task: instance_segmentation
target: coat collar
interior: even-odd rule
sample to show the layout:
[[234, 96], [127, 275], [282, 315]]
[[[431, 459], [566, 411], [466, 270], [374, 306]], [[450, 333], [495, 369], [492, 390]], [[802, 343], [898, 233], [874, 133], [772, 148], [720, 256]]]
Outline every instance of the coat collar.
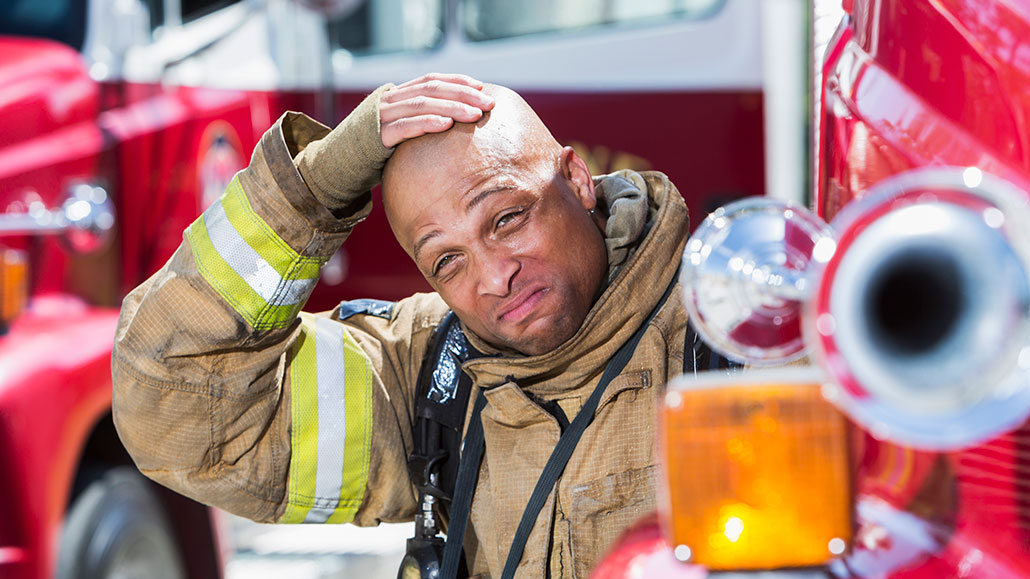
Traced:
[[[480, 387], [490, 388], [502, 385], [512, 378], [522, 387], [536, 394], [547, 395], [577, 389], [600, 374], [609, 359], [646, 319], [671, 282], [678, 268], [689, 230], [687, 209], [681, 195], [664, 174], [649, 172], [640, 174], [646, 184], [649, 201], [657, 211], [653, 224], [613, 281], [596, 301], [579, 330], [567, 341], [552, 351], [541, 355], [525, 357], [486, 357], [467, 362], [463, 367]], [[472, 344], [478, 349], [487, 347], [479, 338], [466, 331]]]

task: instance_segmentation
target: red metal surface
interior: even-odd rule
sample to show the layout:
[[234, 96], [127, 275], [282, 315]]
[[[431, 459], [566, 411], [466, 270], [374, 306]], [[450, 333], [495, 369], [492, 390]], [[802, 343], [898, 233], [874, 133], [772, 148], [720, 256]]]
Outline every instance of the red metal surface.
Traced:
[[182, 240], [182, 232], [200, 212], [198, 182], [201, 138], [206, 128], [216, 121], [224, 121], [235, 134], [240, 147], [240, 169], [257, 139], [250, 111], [250, 94], [240, 91], [209, 91], [197, 88], [165, 87], [154, 85], [128, 85], [111, 89], [124, 91], [123, 105], [104, 111], [98, 122], [110, 139], [110, 156], [115, 170], [121, 243], [121, 270], [120, 293], [126, 293], [163, 264]]
[[92, 308], [81, 300], [67, 296], [51, 295], [34, 298], [28, 311], [14, 323], [7, 334], [0, 338], [0, 461], [1, 482], [0, 510], [4, 515], [0, 522], [0, 577], [52, 577], [52, 556], [82, 448], [89, 433], [100, 418], [109, 411], [111, 398], [110, 360], [117, 310]]
[[[818, 156], [820, 167], [816, 208], [825, 219], [832, 219], [839, 210], [885, 178], [913, 168], [940, 165], [971, 166], [1018, 183], [1030, 175], [1030, 66], [1030, 1], [945, 0], [930, 3], [917, 0], [856, 0], [851, 7], [852, 22], [840, 31], [824, 67], [825, 86]], [[844, 562], [856, 575], [917, 578], [960, 577], [1030, 577], [1030, 425], [1013, 432], [972, 449], [949, 453], [930, 453], [894, 446], [865, 434], [857, 445], [856, 489], [859, 496], [859, 538]]]
[[878, 0], [854, 3], [852, 23], [841, 34], [824, 67], [825, 90], [820, 145], [820, 169], [817, 210], [828, 220], [852, 198], [859, 197], [872, 185], [886, 177], [911, 168], [938, 165], [974, 166], [1003, 178], [1018, 181], [1030, 172], [1030, 91], [1030, 49], [1023, 40], [1030, 35], [1030, 3], [1025, 1], [953, 0], [931, 3], [914, 0]]
[[0, 85], [3, 89], [4, 98], [0, 100], [0, 116], [19, 119], [18, 123], [6, 123], [4, 131], [0, 132], [0, 149], [13, 143], [23, 141], [41, 133], [49, 133], [83, 121], [92, 120], [98, 107], [96, 84], [83, 73], [81, 58], [77, 52], [61, 44], [26, 38], [0, 38]]

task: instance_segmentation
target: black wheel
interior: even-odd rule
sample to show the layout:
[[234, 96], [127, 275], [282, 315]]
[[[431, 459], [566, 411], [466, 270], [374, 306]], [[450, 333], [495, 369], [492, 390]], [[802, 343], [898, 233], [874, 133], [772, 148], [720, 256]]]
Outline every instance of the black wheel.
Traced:
[[62, 533], [58, 555], [56, 579], [184, 579], [183, 566], [173, 533], [167, 521], [159, 501], [146, 480], [132, 467], [117, 467], [102, 472], [87, 484], [71, 506]]

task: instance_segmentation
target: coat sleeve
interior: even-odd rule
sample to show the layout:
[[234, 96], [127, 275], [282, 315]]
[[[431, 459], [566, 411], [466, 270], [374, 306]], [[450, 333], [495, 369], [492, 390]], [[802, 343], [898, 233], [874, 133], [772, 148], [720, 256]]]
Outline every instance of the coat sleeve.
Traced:
[[127, 296], [122, 307], [112, 359], [114, 421], [123, 443], [141, 471], [158, 482], [199, 501], [262, 522], [352, 522], [366, 525], [411, 518], [417, 502], [405, 469], [411, 435], [415, 381], [431, 332], [447, 309], [436, 295], [417, 295], [397, 303], [384, 315], [352, 315], [341, 321], [339, 310], [315, 315], [300, 312], [326, 262], [371, 207], [370, 192], [389, 153], [378, 139], [378, 90], [340, 125], [350, 124], [348, 145], [354, 154], [334, 178], [335, 207], [329, 207], [307, 185], [303, 149], [332, 133], [305, 116], [287, 112], [262, 138], [248, 167], [236, 176], [222, 197], [187, 229], [184, 242], [162, 269]]

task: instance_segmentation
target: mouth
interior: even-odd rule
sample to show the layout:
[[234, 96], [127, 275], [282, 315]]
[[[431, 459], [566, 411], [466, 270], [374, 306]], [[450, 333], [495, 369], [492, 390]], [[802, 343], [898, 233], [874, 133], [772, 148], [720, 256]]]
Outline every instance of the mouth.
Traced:
[[544, 287], [522, 292], [502, 308], [502, 313], [499, 317], [502, 321], [511, 322], [517, 322], [523, 320], [531, 314], [539, 303], [549, 291], [550, 288]]

